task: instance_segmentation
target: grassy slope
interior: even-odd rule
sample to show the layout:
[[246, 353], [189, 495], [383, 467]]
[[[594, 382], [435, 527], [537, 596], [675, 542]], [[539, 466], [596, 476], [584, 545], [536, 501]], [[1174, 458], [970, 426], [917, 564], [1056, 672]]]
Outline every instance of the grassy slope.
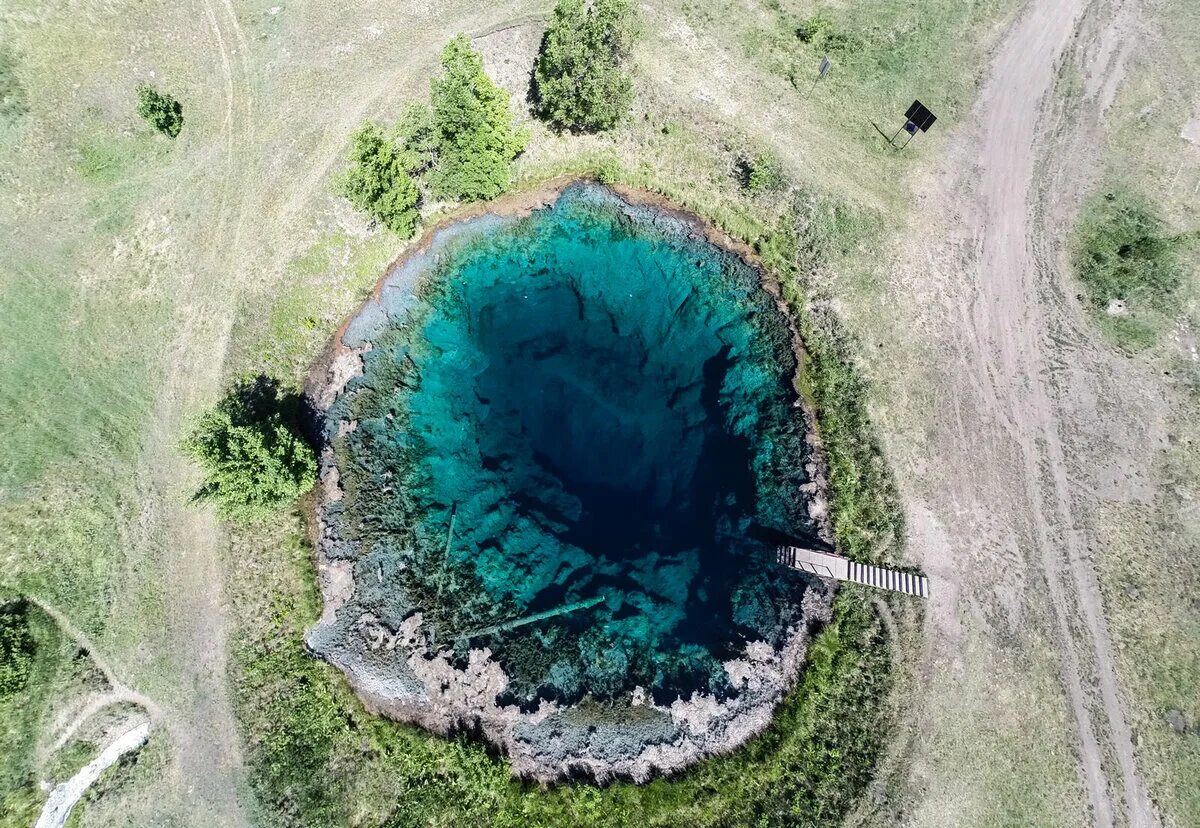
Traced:
[[[1163, 313], [1152, 315], [1137, 358], [1156, 374], [1170, 377], [1169, 446], [1152, 462], [1149, 472], [1160, 483], [1151, 499], [1105, 505], [1098, 518], [1107, 553], [1098, 557], [1100, 576], [1139, 754], [1153, 797], [1165, 807], [1169, 825], [1200, 825], [1200, 601], [1200, 519], [1194, 505], [1200, 494], [1200, 430], [1194, 414], [1200, 404], [1200, 365], [1195, 358], [1195, 332], [1200, 326], [1200, 245], [1193, 243], [1179, 248], [1181, 285]], [[1200, 13], [1194, 4], [1174, 0], [1156, 8], [1149, 19], [1154, 45], [1137, 54], [1108, 119], [1103, 171], [1109, 183], [1134, 187], [1146, 194], [1171, 233], [1200, 230], [1200, 211], [1194, 194], [1200, 183], [1199, 151], [1179, 136], [1185, 124], [1196, 115], [1193, 89], [1200, 80], [1200, 60], [1191, 45], [1191, 35], [1200, 25]], [[1190, 730], [1176, 733], [1166, 719], [1171, 710], [1182, 713]]]
[[52, 705], [52, 696], [68, 666], [73, 649], [60, 633], [53, 621], [35, 608], [27, 608], [25, 619], [34, 646], [33, 659], [24, 689], [0, 699], [0, 827], [11, 828], [30, 825], [35, 821], [45, 795], [37, 787], [36, 747]]
[[[414, 23], [395, 10], [371, 7], [363, 17], [293, 4], [274, 16], [262, 2], [238, 9], [251, 44], [239, 53], [255, 63], [259, 143], [233, 147], [254, 165], [231, 191], [209, 186], [231, 161], [215, 138], [223, 107], [211, 72], [192, 73], [188, 62], [217, 67], [209, 36], [183, 13], [86, 5], [67, 14], [28, 6], [32, 16], [2, 19], [31, 108], [0, 148], [6, 171], [0, 227], [8, 251], [2, 276], [5, 349], [0, 404], [20, 460], [0, 468], [0, 535], [8, 585], [37, 592], [67, 610], [89, 631], [103, 630], [114, 604], [122, 624], [105, 629], [106, 640], [140, 673], [172, 693], [173, 641], [160, 633], [172, 585], [158, 573], [161, 532], [153, 523], [164, 501], [180, 496], [138, 473], [137, 462], [168, 351], [185, 351], [196, 329], [233, 322], [236, 341], [226, 374], [267, 368], [293, 379], [398, 245], [381, 234], [363, 237], [327, 198], [327, 173], [347, 133], [363, 114], [391, 114], [420, 93], [442, 39], [459, 27], [474, 31], [512, 14], [498, 8], [482, 21], [464, 3]], [[773, 225], [788, 205], [738, 195], [729, 176], [735, 157], [747, 147], [774, 149], [791, 175], [880, 222], [885, 212], [904, 209], [902, 190], [888, 185], [909, 164], [878, 145], [867, 119], [885, 121], [906, 106], [914, 89], [949, 122], [969, 98], [980, 52], [969, 45], [997, 6], [940, 1], [916, 11], [905, 4], [881, 0], [837, 11], [842, 26], [869, 34], [857, 59], [842, 61], [813, 100], [794, 91], [781, 55], [798, 55], [815, 64], [816, 51], [779, 40], [792, 18], [813, 14], [813, 3], [751, 7], [713, 2], [647, 10], [657, 40], [639, 53], [643, 76], [636, 120], [610, 140], [564, 140], [540, 132], [520, 171], [531, 180], [576, 163], [571, 158], [587, 153], [619, 156], [633, 180], [658, 182], [675, 198], [698, 207], [771, 252], [774, 242], [758, 228]], [[232, 568], [241, 645], [286, 634], [293, 648], [312, 607], [267, 625], [249, 597], [293, 605], [304, 566], [284, 576], [238, 558]], [[189, 121], [177, 145], [150, 137], [129, 111], [127, 94], [149, 65], [181, 94]], [[206, 258], [217, 241], [200, 229], [224, 203], [253, 207], [255, 252], [232, 275], [223, 261]], [[426, 777], [476, 765], [479, 753], [421, 739], [441, 752]], [[915, 42], [917, 29], [946, 47], [899, 63], [894, 57]], [[211, 303], [197, 288], [207, 281], [234, 297], [231, 303]], [[374, 814], [388, 813], [396, 801], [381, 794]], [[297, 680], [323, 667], [296, 661]], [[488, 763], [486, 775], [503, 776], [502, 766]], [[364, 787], [360, 809], [375, 802]], [[351, 105], [330, 104], [350, 93]]]

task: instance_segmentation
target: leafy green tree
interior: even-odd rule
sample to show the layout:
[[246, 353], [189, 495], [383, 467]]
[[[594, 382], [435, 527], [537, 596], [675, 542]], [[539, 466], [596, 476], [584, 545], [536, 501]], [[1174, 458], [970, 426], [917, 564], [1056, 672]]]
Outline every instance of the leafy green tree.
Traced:
[[491, 199], [506, 190], [511, 181], [511, 162], [524, 148], [528, 135], [514, 129], [509, 95], [490, 80], [484, 71], [481, 56], [473, 49], [465, 35], [459, 34], [448, 43], [442, 52], [442, 75], [432, 81], [433, 124], [437, 145], [437, 163], [430, 175], [430, 185], [438, 192], [456, 199]]
[[420, 168], [421, 162], [418, 154], [406, 146], [402, 135], [387, 136], [379, 126], [367, 121], [352, 135], [350, 158], [353, 166], [339, 179], [338, 189], [352, 204], [403, 238], [414, 236], [420, 217], [419, 212], [420, 192], [410, 173]]
[[213, 408], [203, 414], [182, 444], [182, 449], [193, 457], [204, 470], [205, 480], [195, 499], [213, 501], [221, 515], [236, 522], [249, 523], [269, 516], [313, 486], [317, 475], [314, 452], [300, 435], [298, 424], [298, 399], [293, 395], [282, 395], [274, 381], [264, 376], [238, 384]]
[[160, 132], [173, 139], [179, 135], [183, 125], [183, 112], [181, 103], [169, 95], [160, 92], [146, 84], [140, 84], [137, 90], [137, 112]]
[[632, 81], [624, 66], [638, 32], [637, 20], [631, 0], [595, 0], [589, 5], [583, 0], [558, 0], [535, 66], [534, 79], [538, 115], [556, 129], [580, 132], [594, 132], [610, 129], [628, 113], [633, 97]]

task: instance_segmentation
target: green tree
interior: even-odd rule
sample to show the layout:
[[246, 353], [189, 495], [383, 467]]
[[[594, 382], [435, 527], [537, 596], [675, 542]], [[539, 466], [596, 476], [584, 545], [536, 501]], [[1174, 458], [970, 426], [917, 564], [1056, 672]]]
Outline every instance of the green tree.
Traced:
[[137, 112], [160, 132], [171, 138], [177, 137], [183, 127], [183, 112], [181, 103], [169, 95], [160, 92], [146, 84], [140, 84], [137, 90]]
[[484, 71], [481, 56], [473, 49], [465, 35], [459, 34], [448, 43], [442, 53], [442, 75], [432, 81], [433, 127], [436, 133], [437, 163], [430, 175], [429, 181], [433, 189], [447, 196], [460, 200], [493, 198], [506, 190], [511, 181], [511, 162], [524, 148], [528, 136], [514, 129], [509, 95], [490, 80]]
[[632, 81], [624, 67], [639, 29], [631, 0], [595, 0], [589, 5], [583, 0], [558, 0], [535, 66], [534, 79], [538, 116], [557, 129], [581, 132], [592, 132], [610, 129], [628, 113], [633, 97]]
[[222, 517], [243, 523], [252, 522], [269, 516], [315, 485], [316, 465], [313, 451], [300, 434], [298, 426], [298, 399], [293, 395], [282, 395], [274, 381], [263, 376], [254, 380], [238, 384], [213, 408], [203, 414], [182, 444], [182, 449], [193, 457], [204, 470], [205, 480], [195, 499], [213, 501]]
[[403, 238], [414, 236], [420, 218], [419, 212], [420, 192], [410, 173], [421, 167], [420, 155], [406, 146], [402, 135], [387, 136], [381, 127], [371, 122], [366, 122], [352, 135], [350, 156], [351, 166], [338, 181], [337, 188], [352, 204]]

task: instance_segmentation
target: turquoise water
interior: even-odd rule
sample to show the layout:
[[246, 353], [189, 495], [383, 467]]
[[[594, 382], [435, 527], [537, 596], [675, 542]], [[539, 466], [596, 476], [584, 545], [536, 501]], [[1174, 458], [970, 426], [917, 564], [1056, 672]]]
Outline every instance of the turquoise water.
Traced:
[[[614, 698], [640, 684], [666, 700], [696, 690], [731, 693], [720, 661], [739, 655], [751, 639], [780, 644], [787, 625], [797, 620], [803, 585], [773, 564], [771, 539], [810, 533], [802, 496], [805, 427], [789, 381], [795, 369], [787, 325], [744, 261], [696, 236], [685, 222], [651, 208], [629, 205], [602, 187], [579, 184], [566, 189], [554, 205], [522, 219], [487, 217], [459, 226], [423, 259], [419, 296], [390, 299], [389, 318], [371, 320], [364, 375], [353, 381], [331, 417], [357, 420], [357, 428], [332, 440], [347, 495], [340, 505], [340, 529], [364, 605], [391, 626], [420, 610], [442, 646], [491, 647], [511, 678], [510, 700]], [[591, 599], [590, 606], [499, 632], [472, 633]]]

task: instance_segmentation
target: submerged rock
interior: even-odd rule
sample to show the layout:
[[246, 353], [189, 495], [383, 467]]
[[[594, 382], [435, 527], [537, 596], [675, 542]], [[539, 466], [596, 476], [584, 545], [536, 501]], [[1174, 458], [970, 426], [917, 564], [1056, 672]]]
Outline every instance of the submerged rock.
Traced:
[[796, 365], [790, 324], [752, 265], [706, 239], [698, 225], [673, 213], [627, 201], [597, 185], [574, 184], [550, 205], [521, 216], [486, 215], [440, 230], [424, 250], [393, 267], [374, 296], [346, 326], [311, 397], [325, 413], [318, 551], [326, 613], [308, 637], [312, 650], [344, 670], [370, 709], [442, 732], [470, 726], [506, 750], [517, 773], [547, 780], [575, 774], [646, 778], [740, 743], [762, 729], [799, 668], [808, 629], [828, 618], [829, 596], [821, 584], [774, 565], [772, 547], [777, 538], [812, 538], [822, 509], [812, 479], [806, 425], [792, 386]]

